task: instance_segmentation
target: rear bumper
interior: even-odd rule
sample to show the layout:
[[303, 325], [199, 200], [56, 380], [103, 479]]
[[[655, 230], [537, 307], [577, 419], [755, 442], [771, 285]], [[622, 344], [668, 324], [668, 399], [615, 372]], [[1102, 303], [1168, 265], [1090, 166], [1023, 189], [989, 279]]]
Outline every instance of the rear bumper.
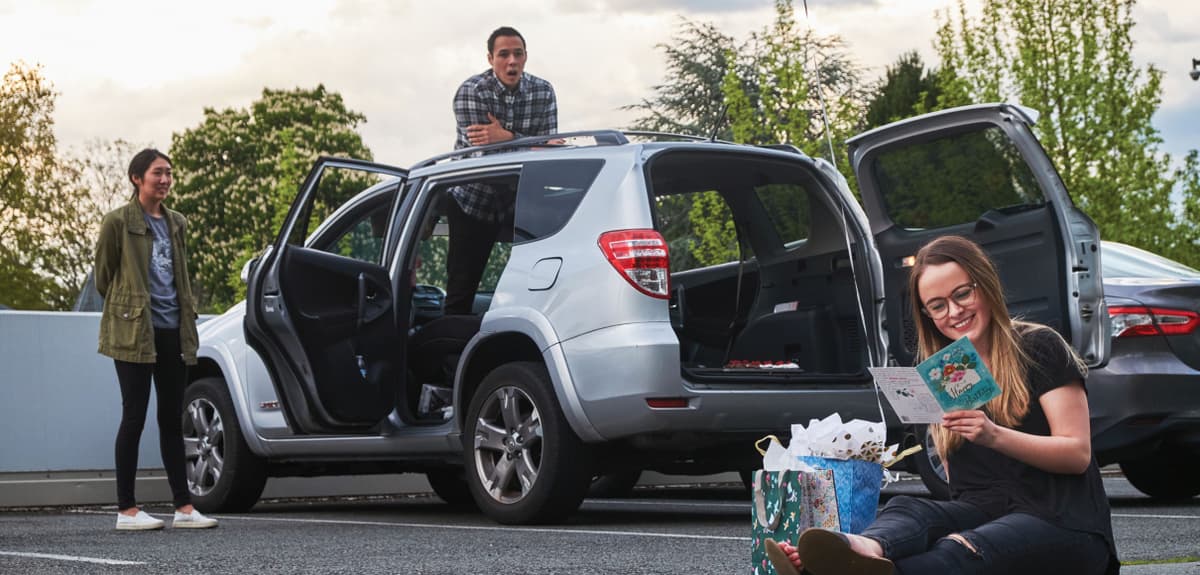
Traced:
[[1092, 444], [1097, 460], [1104, 464], [1138, 456], [1158, 448], [1163, 443], [1200, 453], [1200, 371], [1193, 370], [1168, 351], [1144, 349], [1144, 353], [1115, 355], [1105, 368], [1091, 371], [1087, 381], [1092, 429]]
[[[793, 423], [806, 423], [813, 418], [823, 418], [836, 411], [845, 420], [857, 418], [879, 422], [880, 408], [870, 380], [829, 382], [773, 383], [770, 377], [743, 383], [702, 384], [686, 381], [681, 373], [678, 341], [668, 321], [614, 326], [586, 334], [561, 343], [575, 391], [585, 418], [605, 441], [660, 434], [667, 443], [671, 436], [728, 436], [743, 438], [748, 434], [787, 433]], [[647, 402], [651, 398], [685, 399], [687, 407], [653, 408]], [[900, 425], [889, 411], [889, 422], [894, 428]]]

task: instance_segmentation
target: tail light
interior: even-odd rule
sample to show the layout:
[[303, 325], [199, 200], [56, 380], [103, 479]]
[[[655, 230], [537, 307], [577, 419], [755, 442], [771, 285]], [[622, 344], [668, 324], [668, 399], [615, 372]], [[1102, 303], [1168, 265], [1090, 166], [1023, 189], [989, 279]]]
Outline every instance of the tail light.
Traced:
[[663, 236], [656, 231], [647, 229], [606, 232], [599, 237], [599, 246], [612, 266], [633, 286], [642, 293], [659, 299], [669, 299], [669, 269], [668, 248]]
[[1109, 313], [1112, 320], [1112, 334], [1113, 338], [1165, 335], [1186, 335], [1192, 333], [1200, 324], [1200, 314], [1190, 311], [1136, 306], [1109, 307]]

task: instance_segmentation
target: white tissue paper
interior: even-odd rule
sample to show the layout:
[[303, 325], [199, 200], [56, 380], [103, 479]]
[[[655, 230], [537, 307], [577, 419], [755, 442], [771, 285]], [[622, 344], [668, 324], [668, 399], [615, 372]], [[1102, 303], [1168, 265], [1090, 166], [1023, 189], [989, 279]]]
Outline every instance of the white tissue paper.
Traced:
[[[895, 458], [898, 446], [895, 444], [885, 447], [886, 429], [884, 423], [855, 419], [843, 422], [839, 413], [834, 413], [822, 420], [812, 419], [807, 426], [795, 423], [791, 427], [792, 437], [786, 450], [788, 458], [795, 461], [804, 456], [815, 456], [836, 459], [858, 459], [886, 465]], [[889, 483], [898, 479], [898, 474], [885, 472], [885, 482]]]

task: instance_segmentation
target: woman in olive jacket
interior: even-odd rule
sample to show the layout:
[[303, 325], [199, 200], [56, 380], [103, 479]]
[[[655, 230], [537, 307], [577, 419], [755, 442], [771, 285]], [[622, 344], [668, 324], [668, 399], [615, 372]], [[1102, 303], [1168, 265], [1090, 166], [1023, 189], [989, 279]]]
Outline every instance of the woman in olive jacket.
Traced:
[[187, 482], [182, 428], [182, 400], [188, 364], [195, 364], [198, 341], [195, 306], [187, 273], [185, 239], [186, 221], [183, 215], [162, 206], [172, 183], [171, 159], [155, 149], [144, 149], [132, 159], [127, 173], [135, 191], [131, 201], [104, 216], [96, 249], [95, 284], [104, 299], [99, 338], [99, 353], [113, 358], [122, 394], [122, 418], [116, 439], [115, 452], [118, 505], [117, 530], [161, 529], [165, 523], [137, 508], [134, 491], [139, 445], [146, 417], [151, 381], [155, 385], [161, 455], [176, 509], [172, 526], [178, 528], [216, 527], [217, 521], [202, 515], [192, 507]]

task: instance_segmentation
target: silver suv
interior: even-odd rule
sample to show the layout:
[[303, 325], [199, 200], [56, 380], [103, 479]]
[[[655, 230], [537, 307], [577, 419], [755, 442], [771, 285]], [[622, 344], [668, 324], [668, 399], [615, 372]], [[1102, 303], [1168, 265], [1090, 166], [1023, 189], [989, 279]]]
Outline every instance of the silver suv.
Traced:
[[[566, 146], [535, 138], [437, 156], [407, 170], [344, 159], [321, 158], [306, 179], [274, 245], [248, 267], [248, 302], [201, 326], [201, 362], [186, 393], [189, 478], [197, 506], [206, 511], [246, 509], [256, 503], [267, 476], [423, 471], [438, 494], [451, 503], [472, 503], [502, 524], [558, 521], [577, 509], [594, 478], [649, 469], [670, 473], [706, 473], [757, 468], [753, 439], [829, 413], [878, 420], [882, 411], [866, 367], [910, 361], [915, 339], [904, 284], [911, 253], [934, 236], [959, 233], [983, 244], [999, 265], [1012, 311], [1058, 328], [1092, 365], [1106, 360], [1109, 334], [1099, 273], [1099, 236], [1093, 223], [1075, 207], [1030, 129], [1033, 111], [1008, 105], [984, 105], [945, 111], [872, 130], [849, 142], [862, 204], [832, 165], [787, 146], [755, 147], [691, 138], [606, 131], [558, 135]], [[480, 182], [515, 193], [515, 213], [502, 228], [470, 315], [444, 315], [446, 207], [451, 187]], [[887, 413], [893, 439], [906, 431]]]

